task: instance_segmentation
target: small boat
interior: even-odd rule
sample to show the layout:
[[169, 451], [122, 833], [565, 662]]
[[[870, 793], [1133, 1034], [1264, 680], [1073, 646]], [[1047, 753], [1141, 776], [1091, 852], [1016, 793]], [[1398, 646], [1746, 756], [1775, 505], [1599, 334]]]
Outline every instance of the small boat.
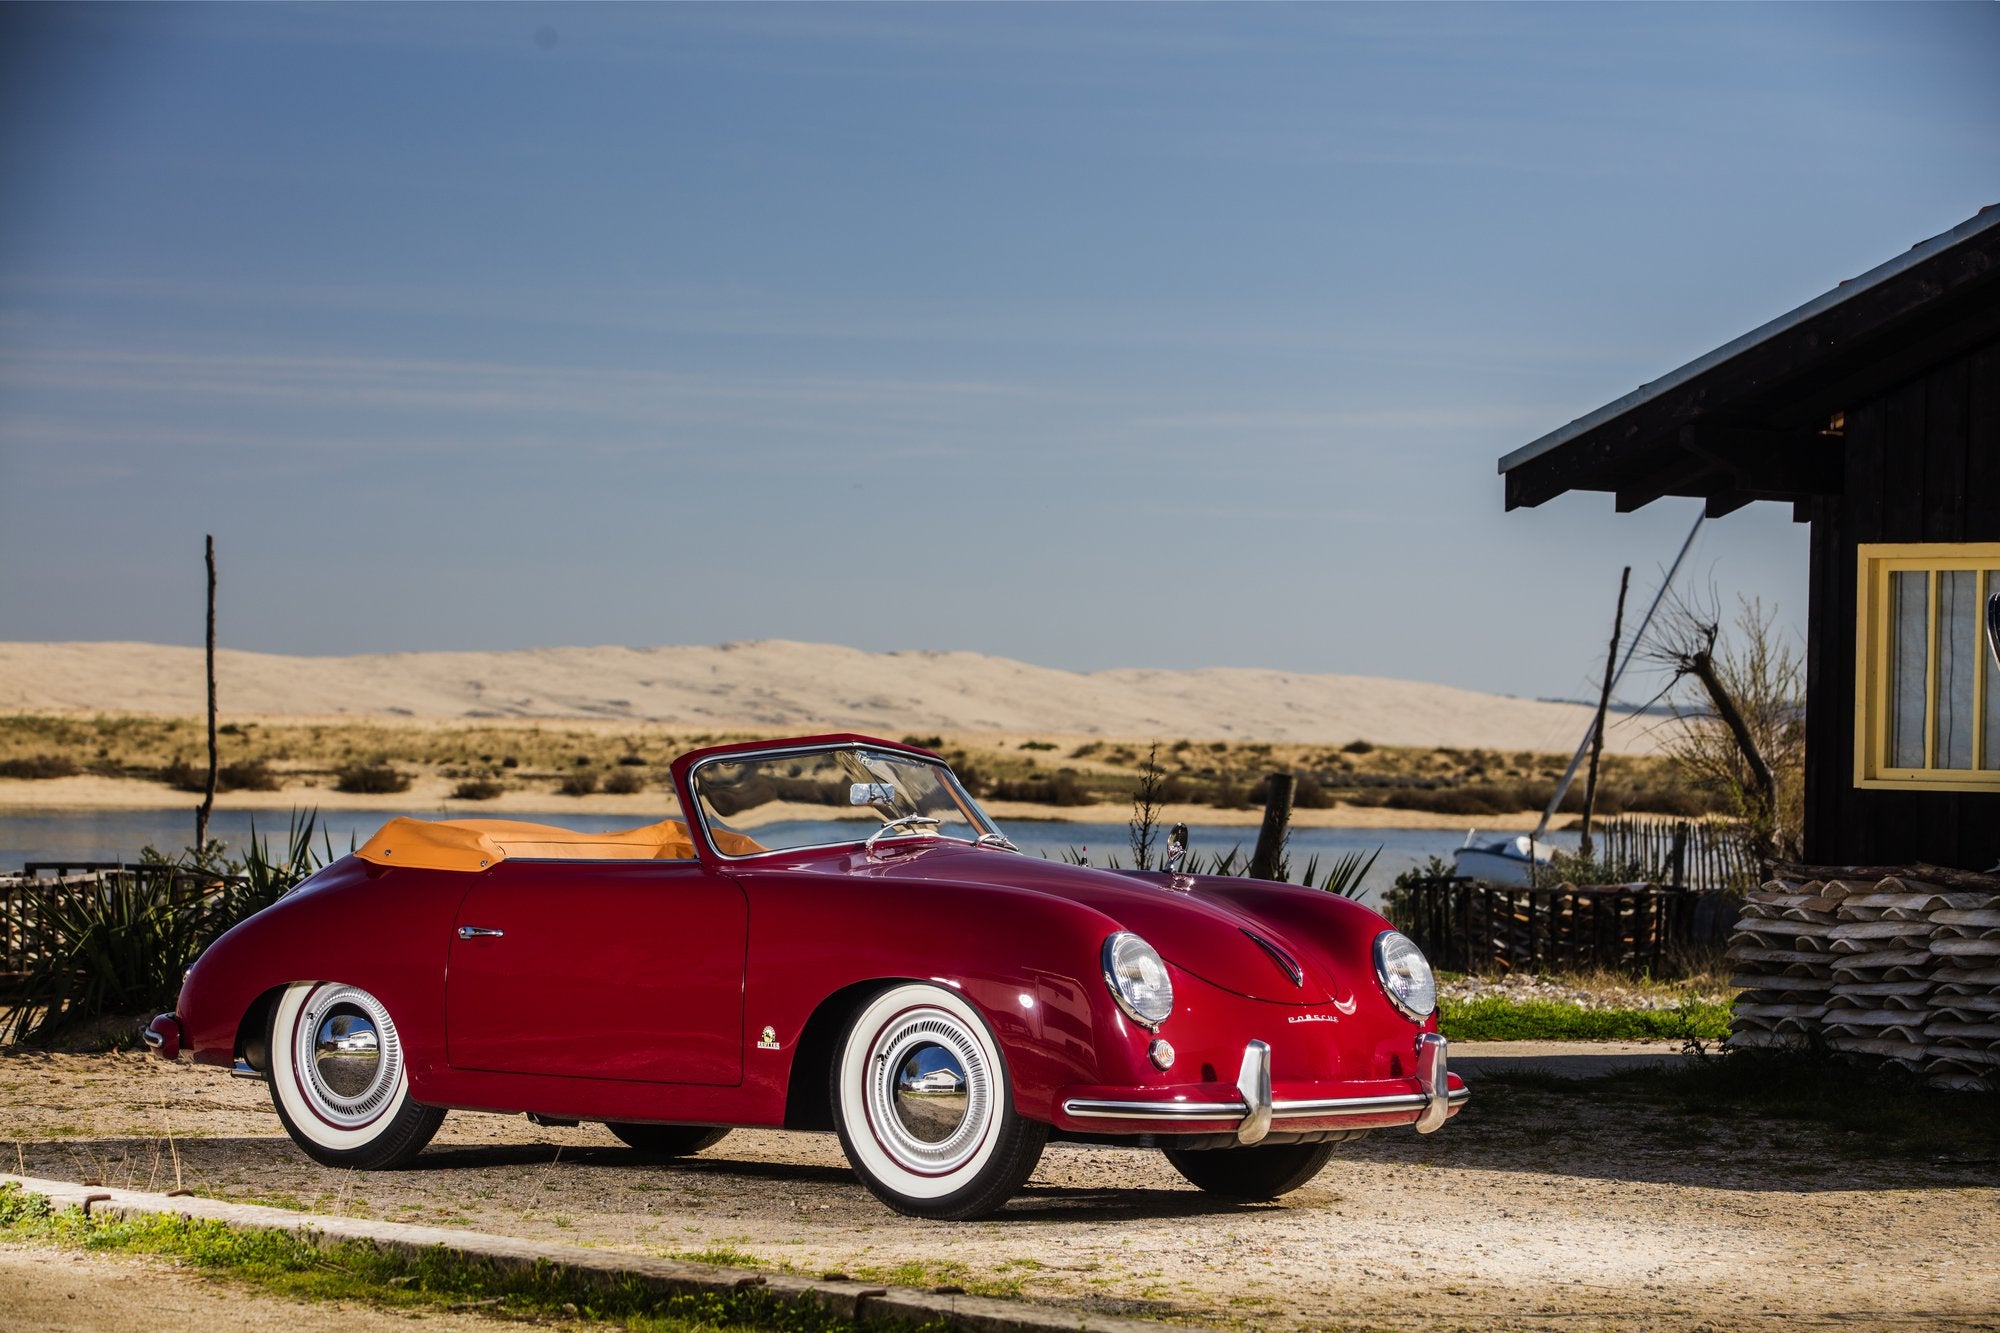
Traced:
[[1475, 842], [1478, 831], [1469, 829], [1465, 844], [1453, 852], [1454, 875], [1500, 885], [1528, 886], [1532, 884], [1534, 867], [1550, 864], [1550, 853], [1547, 845], [1540, 845], [1528, 834]]

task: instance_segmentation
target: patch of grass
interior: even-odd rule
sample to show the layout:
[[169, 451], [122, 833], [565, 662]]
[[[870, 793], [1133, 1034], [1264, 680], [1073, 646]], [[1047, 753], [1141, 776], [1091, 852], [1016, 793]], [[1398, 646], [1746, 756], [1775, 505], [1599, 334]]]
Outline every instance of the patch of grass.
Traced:
[[1652, 1039], [1717, 1041], [1729, 1035], [1730, 1006], [1726, 1000], [1689, 999], [1673, 1010], [1604, 1008], [1594, 1009], [1560, 1001], [1489, 996], [1467, 1001], [1440, 1000], [1439, 1030], [1452, 1041], [1587, 1040], [1635, 1040]]
[[[853, 1275], [866, 1281], [937, 1291], [953, 1291], [982, 1296], [1017, 1297], [1022, 1293], [1024, 1278], [999, 1275], [984, 1277], [975, 1274], [966, 1264], [955, 1261], [935, 1261], [909, 1260], [887, 1267], [856, 1269]], [[998, 1267], [1003, 1270], [1009, 1265], [1004, 1262]]]
[[843, 1333], [864, 1327], [811, 1303], [787, 1304], [754, 1289], [674, 1295], [650, 1291], [630, 1280], [600, 1279], [544, 1262], [531, 1270], [502, 1270], [486, 1260], [436, 1250], [401, 1255], [361, 1241], [311, 1241], [287, 1231], [236, 1229], [219, 1222], [158, 1215], [131, 1220], [90, 1217], [74, 1210], [54, 1211], [47, 1200], [10, 1184], [0, 1185], [0, 1240], [103, 1252], [160, 1255], [293, 1300], [358, 1302], [376, 1307], [417, 1312], [475, 1305], [506, 1318], [614, 1325], [640, 1333], [707, 1333], [711, 1330], [770, 1330], [774, 1333]]
[[668, 1256], [683, 1261], [741, 1268], [758, 1268], [768, 1266], [764, 1260], [755, 1255], [736, 1249], [726, 1243], [718, 1242], [698, 1250], [681, 1252]]

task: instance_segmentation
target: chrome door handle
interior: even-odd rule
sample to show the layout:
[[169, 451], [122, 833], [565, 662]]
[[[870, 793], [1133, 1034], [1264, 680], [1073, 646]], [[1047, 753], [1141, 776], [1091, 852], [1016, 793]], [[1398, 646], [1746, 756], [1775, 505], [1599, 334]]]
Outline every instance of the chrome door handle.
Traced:
[[460, 926], [457, 930], [458, 937], [462, 940], [468, 940], [479, 937], [486, 937], [499, 938], [504, 936], [504, 931], [500, 929], [471, 926]]

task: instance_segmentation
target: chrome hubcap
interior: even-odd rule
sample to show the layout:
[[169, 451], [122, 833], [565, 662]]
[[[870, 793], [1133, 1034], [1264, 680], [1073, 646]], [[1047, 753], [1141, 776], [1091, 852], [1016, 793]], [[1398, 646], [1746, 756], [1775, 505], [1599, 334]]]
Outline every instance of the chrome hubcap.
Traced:
[[341, 1005], [337, 1011], [321, 1016], [315, 1039], [315, 1061], [317, 1077], [335, 1096], [350, 1100], [363, 1094], [375, 1080], [381, 1061], [380, 1043], [376, 1029], [367, 1016], [351, 1005]]
[[333, 985], [320, 988], [308, 1000], [293, 1030], [292, 1056], [299, 1086], [315, 1114], [337, 1128], [359, 1128], [377, 1119], [394, 1099], [402, 1076], [402, 1053], [396, 1029], [385, 1008], [371, 994], [352, 986]]
[[965, 1071], [956, 1056], [941, 1045], [926, 1043], [911, 1051], [900, 1066], [895, 1089], [895, 1113], [904, 1130], [919, 1141], [934, 1145], [945, 1141], [964, 1123], [970, 1100]]
[[976, 1156], [986, 1140], [992, 1117], [993, 1076], [977, 1041], [954, 1015], [922, 1007], [896, 1016], [878, 1035], [871, 1046], [865, 1096], [868, 1119], [877, 1142], [903, 1168], [924, 1175], [948, 1174]]

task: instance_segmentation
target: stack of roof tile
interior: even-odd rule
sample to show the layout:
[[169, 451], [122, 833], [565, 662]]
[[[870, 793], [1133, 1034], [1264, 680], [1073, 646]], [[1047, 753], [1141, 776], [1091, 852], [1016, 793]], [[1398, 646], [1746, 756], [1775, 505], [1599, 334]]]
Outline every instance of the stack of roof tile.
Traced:
[[1986, 1086], [2000, 1079], [2000, 890], [1949, 889], [1910, 873], [1873, 878], [1776, 879], [1749, 895], [1728, 952], [1741, 991], [1733, 1013], [1731, 1047], [1783, 1046], [1817, 1038], [1833, 1049], [1885, 1059], [1928, 1075], [1935, 1084], [1956, 1087]]
[[1747, 896], [1727, 952], [1734, 971], [1731, 983], [1743, 989], [1734, 1007], [1730, 1045], [1744, 1047], [1793, 1045], [1819, 1030], [1833, 982], [1829, 934], [1837, 924], [1837, 898], [1825, 894], [1823, 882], [1799, 883], [1775, 880]]

